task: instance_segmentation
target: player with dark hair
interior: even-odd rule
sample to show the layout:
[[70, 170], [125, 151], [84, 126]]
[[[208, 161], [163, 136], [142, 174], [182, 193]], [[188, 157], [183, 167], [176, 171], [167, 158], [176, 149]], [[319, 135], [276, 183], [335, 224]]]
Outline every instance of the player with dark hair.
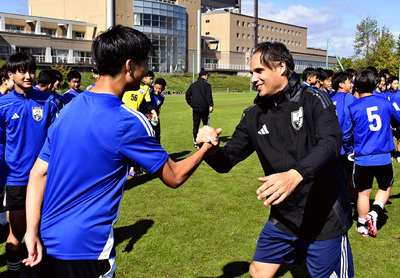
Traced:
[[84, 91], [80, 89], [81, 81], [81, 75], [78, 71], [72, 70], [67, 74], [67, 78], [70, 89], [63, 94], [63, 101], [64, 105], [68, 104], [71, 100], [83, 92]]
[[55, 87], [57, 80], [57, 78], [50, 69], [44, 69], [38, 74], [37, 85], [34, 87], [40, 90], [45, 92], [52, 93], [56, 90], [56, 87]]
[[[319, 90], [309, 86], [301, 86], [299, 77], [294, 71], [294, 61], [287, 47], [280, 43], [260, 43], [254, 49], [250, 64], [251, 80], [258, 93], [253, 105], [246, 109], [230, 140], [212, 155], [206, 158], [206, 162], [214, 169], [223, 174], [256, 151], [266, 176], [258, 178], [262, 184], [257, 191], [258, 198], [265, 205], [271, 205], [270, 216], [260, 235], [249, 273], [251, 277], [273, 277], [282, 263], [300, 263], [305, 258], [311, 277], [353, 277], [354, 273], [352, 256], [346, 231], [352, 226], [351, 212], [345, 182], [345, 173], [338, 159], [342, 140], [342, 132], [336, 117], [335, 108], [329, 96]], [[218, 136], [222, 130], [207, 126], [200, 129], [197, 139], [199, 146], [206, 142], [218, 145]]]
[[[343, 142], [344, 146], [349, 145], [354, 141], [355, 166], [353, 172], [353, 183], [355, 187], [359, 192], [357, 205], [358, 213], [358, 221], [356, 229], [362, 236], [366, 237], [370, 235], [376, 236], [377, 232], [376, 222], [379, 216], [384, 210], [384, 206], [388, 200], [393, 182], [394, 176], [392, 161], [390, 152], [394, 149], [393, 136], [390, 127], [391, 122], [400, 122], [400, 112], [396, 111], [392, 105], [387, 99], [372, 94], [376, 86], [376, 74], [372, 71], [366, 70], [358, 74], [355, 80], [356, 89], [361, 98], [349, 106], [352, 119], [352, 132], [348, 131], [343, 138]], [[379, 188], [375, 196], [375, 200], [370, 211], [370, 196], [372, 192], [372, 187], [374, 176], [377, 180]]]
[[[155, 138], [152, 128], [144, 115], [130, 108], [121, 101], [124, 92], [139, 89], [142, 79], [147, 71], [147, 62], [152, 49], [152, 42], [142, 33], [132, 28], [117, 25], [96, 37], [92, 45], [92, 53], [101, 77], [92, 91], [85, 91], [70, 104], [66, 105], [56, 122], [51, 126], [47, 139], [31, 172], [27, 195], [27, 231], [25, 239], [29, 257], [23, 261], [28, 266], [37, 266], [26, 270], [37, 272], [40, 277], [113, 277], [116, 268], [115, 259], [115, 243], [113, 226], [117, 221], [129, 163], [135, 161], [151, 173], [156, 173], [167, 186], [177, 188], [193, 173], [208, 152], [213, 150], [212, 144], [206, 144], [198, 151], [191, 156], [178, 162], [173, 161]], [[85, 112], [84, 118], [81, 111]]]
[[318, 71], [314, 68], [313, 67], [309, 67], [304, 70], [302, 74], [303, 86], [314, 86], [318, 81]]
[[7, 69], [5, 65], [4, 64], [1, 68], [0, 66], [0, 96], [6, 95], [7, 93], [11, 92], [14, 88], [14, 81], [9, 77]]
[[[160, 142], [161, 138], [160, 123], [160, 118], [159, 120], [160, 115], [161, 105], [164, 103], [165, 97], [162, 92], [165, 90], [167, 84], [165, 80], [162, 78], [157, 78], [154, 84], [153, 88], [153, 92], [151, 92], [151, 96], [152, 104], [157, 113], [157, 119], [159, 119], [155, 122], [153, 121], [152, 123], [155, 134], [156, 139]], [[147, 114], [149, 118], [150, 115]]]
[[332, 78], [334, 73], [333, 70], [322, 70], [319, 74], [319, 81], [321, 85], [319, 89], [325, 92], [331, 97], [337, 92], [333, 91], [332, 84]]
[[86, 91], [90, 91], [96, 84], [100, 76], [99, 77], [99, 73], [96, 67], [93, 67], [92, 70], [92, 75], [95, 81], [96, 82], [90, 85], [86, 88]]
[[[344, 135], [352, 130], [351, 117], [349, 109], [349, 105], [358, 100], [352, 93], [353, 89], [352, 74], [345, 71], [343, 72], [338, 72], [333, 75], [333, 87], [336, 92], [336, 94], [332, 96], [332, 100], [336, 108], [336, 113]], [[347, 177], [347, 182], [350, 200], [353, 211], [356, 211], [357, 197], [358, 192], [352, 187], [351, 181], [351, 177], [353, 169], [354, 164], [351, 158], [350, 160], [348, 155], [352, 155], [354, 150], [353, 145], [350, 144], [342, 146], [341, 151], [340, 161], [344, 167], [346, 171]]]
[[8, 73], [15, 83], [13, 91], [0, 98], [0, 162], [2, 174], [6, 179], [4, 201], [10, 224], [10, 231], [6, 246], [6, 257], [8, 269], [8, 277], [18, 277], [19, 273], [21, 256], [21, 244], [26, 228], [26, 215], [25, 204], [26, 190], [31, 169], [47, 135], [47, 129], [56, 117], [58, 110], [51, 94], [33, 89], [33, 85], [35, 81], [36, 65], [34, 57], [30, 54], [18, 53], [11, 56], [6, 64]]
[[63, 77], [60, 71], [53, 69], [52, 68], [51, 73], [56, 77], [56, 81], [54, 85], [54, 91], [50, 92], [53, 94], [54, 98], [55, 101], [59, 110], [61, 110], [63, 107], [64, 106], [63, 95], [62, 95], [56, 90], [60, 90], [62, 82], [63, 82]]

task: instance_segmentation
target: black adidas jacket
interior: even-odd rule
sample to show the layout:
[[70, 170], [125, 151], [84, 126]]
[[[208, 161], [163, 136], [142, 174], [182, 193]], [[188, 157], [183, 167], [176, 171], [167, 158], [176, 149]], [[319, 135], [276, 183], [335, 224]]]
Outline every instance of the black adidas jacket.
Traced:
[[352, 224], [350, 204], [347, 193], [344, 170], [338, 160], [341, 148], [342, 132], [335, 113], [335, 107], [327, 94], [311, 87], [301, 87], [298, 74], [293, 74], [285, 88], [269, 98], [256, 97], [255, 104], [244, 111], [242, 118], [231, 138], [215, 155], [207, 158], [207, 163], [218, 172], [228, 172], [234, 165], [243, 160], [256, 151], [266, 175], [287, 171], [294, 168], [305, 178], [288, 197], [281, 204], [271, 206], [270, 221], [278, 228], [287, 233], [302, 239], [313, 240], [328, 240], [347, 233]]
[[204, 79], [200, 77], [199, 77], [197, 81], [191, 84], [187, 91], [185, 96], [186, 98], [186, 102], [191, 106], [194, 111], [208, 111], [209, 107], [213, 107], [213, 102], [211, 84]]

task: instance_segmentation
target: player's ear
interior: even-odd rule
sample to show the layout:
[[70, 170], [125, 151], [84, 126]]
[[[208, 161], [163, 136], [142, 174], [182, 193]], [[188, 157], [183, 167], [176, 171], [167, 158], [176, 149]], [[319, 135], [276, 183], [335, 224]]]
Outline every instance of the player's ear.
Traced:
[[125, 65], [125, 71], [128, 72], [132, 72], [134, 68], [133, 63], [134, 62], [130, 59], [129, 59], [125, 62], [124, 67]]

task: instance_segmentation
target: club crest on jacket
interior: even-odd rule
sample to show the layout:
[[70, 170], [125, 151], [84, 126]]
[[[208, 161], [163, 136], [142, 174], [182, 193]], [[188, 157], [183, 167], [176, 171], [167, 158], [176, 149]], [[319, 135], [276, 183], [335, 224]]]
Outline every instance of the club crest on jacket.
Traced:
[[299, 130], [303, 125], [303, 107], [300, 107], [299, 110], [292, 112], [291, 113], [291, 118], [292, 126], [297, 130]]
[[33, 118], [37, 121], [41, 121], [43, 118], [43, 107], [32, 107], [32, 114]]

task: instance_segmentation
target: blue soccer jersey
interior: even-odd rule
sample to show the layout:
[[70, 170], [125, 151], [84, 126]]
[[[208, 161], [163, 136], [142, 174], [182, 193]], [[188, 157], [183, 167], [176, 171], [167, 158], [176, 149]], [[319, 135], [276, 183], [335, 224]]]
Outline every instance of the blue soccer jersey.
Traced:
[[64, 108], [56, 122], [50, 127], [48, 136], [39, 157], [49, 163], [44, 197], [40, 230], [40, 235], [47, 252], [50, 256], [65, 260], [86, 260], [107, 259], [115, 257], [113, 225], [117, 220], [125, 183], [129, 162], [134, 161], [151, 173], [155, 173], [168, 160], [168, 155], [155, 138], [153, 129], [144, 115], [127, 107], [117, 96], [109, 94], [102, 94], [85, 91]]
[[[392, 121], [400, 122], [400, 113], [396, 111], [390, 102], [386, 99], [379, 96], [371, 95], [372, 96], [363, 97], [358, 100], [349, 106], [352, 118], [354, 141], [355, 163], [364, 166], [379, 165], [376, 158], [372, 164], [368, 164], [371, 162], [371, 155], [383, 155], [382, 165], [390, 163], [392, 160], [386, 161], [388, 157], [390, 158], [389, 152], [393, 150], [394, 148], [393, 136], [390, 127]], [[349, 142], [344, 141], [344, 145]]]
[[48, 128], [56, 118], [58, 111], [52, 95], [37, 89], [33, 89], [28, 94], [18, 94], [15, 90], [0, 98], [0, 160], [2, 175], [6, 180], [6, 184], [10, 186], [24, 186], [28, 185], [29, 173], [44, 143], [47, 133]]
[[62, 97], [62, 100], [65, 106], [68, 103], [74, 98], [79, 95], [83, 92], [85, 91], [79, 89], [78, 91], [77, 91], [70, 89], [64, 93]]
[[372, 95], [381, 96], [379, 97], [387, 98], [387, 93], [385, 92], [379, 92], [376, 90], [375, 89], [372, 93], [374, 94]]
[[[349, 105], [357, 101], [357, 98], [355, 97], [351, 94], [343, 92], [339, 92], [332, 97], [332, 101], [334, 104], [336, 108], [336, 113], [344, 135], [352, 129], [351, 117], [349, 109], [348, 110]], [[341, 149], [341, 153], [342, 155], [347, 154], [351, 154], [353, 151], [353, 144], [349, 144], [347, 145], [343, 145]]]

